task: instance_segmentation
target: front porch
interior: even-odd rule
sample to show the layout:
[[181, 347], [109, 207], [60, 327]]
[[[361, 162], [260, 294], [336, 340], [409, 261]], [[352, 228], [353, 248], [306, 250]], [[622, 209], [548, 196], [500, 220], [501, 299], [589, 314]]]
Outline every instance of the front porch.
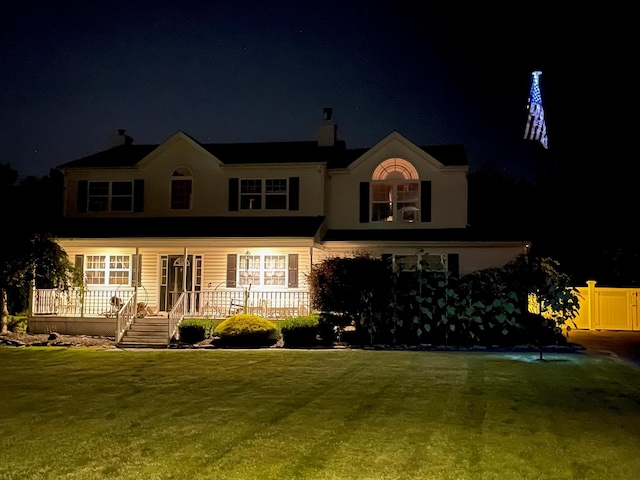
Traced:
[[223, 319], [233, 314], [245, 312], [275, 320], [309, 314], [311, 310], [309, 291], [252, 291], [240, 288], [236, 289], [188, 291], [176, 295], [170, 311], [157, 311], [150, 306], [145, 292], [140, 289], [125, 287], [119, 289], [103, 290], [94, 290], [82, 288], [71, 288], [66, 290], [50, 289], [34, 289], [32, 297], [28, 326], [30, 333], [49, 333], [54, 331], [59, 333], [78, 335], [111, 336], [119, 343], [138, 318], [155, 318], [166, 333], [166, 344], [178, 336], [178, 327], [183, 318], [202, 318]]

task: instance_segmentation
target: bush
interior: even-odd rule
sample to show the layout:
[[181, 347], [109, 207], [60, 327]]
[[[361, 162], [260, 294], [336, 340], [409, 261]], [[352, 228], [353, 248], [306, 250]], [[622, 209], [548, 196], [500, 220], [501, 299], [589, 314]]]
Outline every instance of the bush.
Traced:
[[219, 345], [233, 347], [255, 347], [270, 346], [277, 342], [280, 336], [280, 331], [274, 322], [255, 315], [247, 314], [236, 314], [222, 321], [214, 330], [214, 334], [219, 336]]
[[8, 320], [8, 330], [15, 333], [27, 333], [27, 316], [20, 316], [16, 315], [16, 316], [9, 315]]
[[180, 340], [184, 343], [192, 344], [200, 342], [207, 338], [213, 337], [216, 326], [221, 322], [220, 320], [206, 319], [184, 319], [179, 326], [179, 334]]
[[285, 347], [306, 347], [315, 346], [318, 342], [317, 337], [319, 326], [319, 317], [315, 314], [304, 316], [300, 316], [287, 319], [281, 322], [280, 329]]

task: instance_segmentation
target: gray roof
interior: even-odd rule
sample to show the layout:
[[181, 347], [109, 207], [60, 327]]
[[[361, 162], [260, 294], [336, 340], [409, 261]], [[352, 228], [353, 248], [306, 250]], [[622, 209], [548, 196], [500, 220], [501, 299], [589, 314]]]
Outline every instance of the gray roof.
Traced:
[[[298, 141], [290, 142], [236, 143], [206, 144], [198, 144], [225, 164], [265, 163], [322, 162], [327, 164], [327, 168], [345, 168], [369, 150], [368, 148], [348, 149], [344, 141], [338, 141], [335, 146], [327, 147], [318, 146], [317, 141]], [[114, 147], [82, 158], [59, 165], [57, 169], [88, 168], [122, 168], [133, 167], [160, 145], [137, 145], [132, 143]], [[437, 145], [419, 147], [446, 166], [468, 166], [466, 152], [463, 145]]]

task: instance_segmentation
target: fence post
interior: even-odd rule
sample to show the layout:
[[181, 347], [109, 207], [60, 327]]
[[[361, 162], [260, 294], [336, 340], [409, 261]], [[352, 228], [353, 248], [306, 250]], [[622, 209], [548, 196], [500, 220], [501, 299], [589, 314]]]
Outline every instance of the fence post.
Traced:
[[588, 292], [588, 314], [589, 330], [594, 330], [595, 308], [595, 287], [596, 281], [592, 280], [587, 280]]

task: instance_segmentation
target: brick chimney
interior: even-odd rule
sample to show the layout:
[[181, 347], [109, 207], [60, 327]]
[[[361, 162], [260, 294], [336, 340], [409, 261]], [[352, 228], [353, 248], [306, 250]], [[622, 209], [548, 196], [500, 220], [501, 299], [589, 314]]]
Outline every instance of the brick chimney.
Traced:
[[335, 146], [337, 139], [337, 126], [332, 119], [333, 109], [329, 107], [325, 107], [323, 111], [325, 118], [319, 125], [317, 131], [317, 140], [318, 146]]
[[125, 134], [126, 130], [124, 129], [118, 129], [118, 134], [110, 136], [110, 141], [109, 146], [114, 147], [122, 145], [129, 145], [133, 143], [133, 138]]

